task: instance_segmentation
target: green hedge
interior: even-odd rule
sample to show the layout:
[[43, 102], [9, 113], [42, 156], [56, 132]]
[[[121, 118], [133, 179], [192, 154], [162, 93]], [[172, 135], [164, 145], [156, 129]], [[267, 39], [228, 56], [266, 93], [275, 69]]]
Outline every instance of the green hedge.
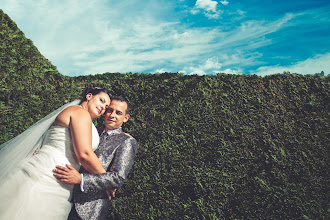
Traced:
[[99, 79], [115, 84], [117, 90], [124, 94], [134, 103], [133, 120], [126, 129], [139, 140], [139, 150], [137, 160], [126, 184], [118, 193], [118, 197], [113, 203], [113, 218], [132, 219], [182, 219], [186, 218], [213, 219], [325, 219], [327, 215], [327, 170], [329, 133], [329, 77], [290, 75], [275, 75], [267, 77], [226, 75], [221, 73], [216, 76], [183, 76], [179, 74], [143, 75], [126, 75], [116, 80], [106, 74]]
[[[7, 141], [59, 106], [78, 97], [85, 84], [101, 83], [109, 87], [115, 95], [122, 95], [130, 100], [133, 108], [129, 122], [124, 126], [124, 130], [136, 138], [139, 144], [136, 162], [124, 185], [118, 192], [112, 203], [110, 219], [329, 219], [329, 172], [327, 168], [329, 158], [329, 76], [284, 74], [263, 77], [248, 75], [235, 75], [221, 74], [206, 76], [188, 76], [176, 73], [166, 74], [133, 74], [107, 73], [88, 76], [69, 77], [59, 74], [54, 66], [40, 54], [31, 41], [26, 39], [24, 35], [7, 15], [0, 11], [1, 25], [0, 82], [1, 86], [0, 105], [1, 134], [0, 143]], [[102, 126], [102, 116], [94, 123]]]

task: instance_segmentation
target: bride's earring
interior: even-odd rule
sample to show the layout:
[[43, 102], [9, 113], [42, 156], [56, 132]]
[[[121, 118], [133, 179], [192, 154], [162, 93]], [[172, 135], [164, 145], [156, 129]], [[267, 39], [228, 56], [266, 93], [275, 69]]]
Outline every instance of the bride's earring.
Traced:
[[86, 99], [87, 103], [88, 103], [92, 96], [92, 94], [90, 93], [86, 95]]

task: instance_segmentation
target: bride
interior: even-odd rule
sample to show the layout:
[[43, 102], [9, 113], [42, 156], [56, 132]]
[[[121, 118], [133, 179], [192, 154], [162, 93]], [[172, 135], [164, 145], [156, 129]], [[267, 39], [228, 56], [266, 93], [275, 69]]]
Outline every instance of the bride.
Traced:
[[[66, 219], [71, 209], [71, 194], [73, 189], [73, 185], [62, 183], [56, 180], [52, 172], [56, 165], [61, 165], [70, 164], [78, 171], [81, 164], [88, 172], [93, 174], [104, 173], [105, 171], [94, 152], [99, 142], [99, 138], [97, 130], [93, 124], [91, 119], [101, 116], [110, 103], [110, 93], [104, 87], [96, 85], [90, 85], [82, 94], [82, 101], [77, 100], [66, 105], [50, 114], [17, 137], [5, 143], [0, 146], [0, 220], [12, 219], [33, 219], [62, 220]], [[36, 147], [42, 147], [33, 155]]]

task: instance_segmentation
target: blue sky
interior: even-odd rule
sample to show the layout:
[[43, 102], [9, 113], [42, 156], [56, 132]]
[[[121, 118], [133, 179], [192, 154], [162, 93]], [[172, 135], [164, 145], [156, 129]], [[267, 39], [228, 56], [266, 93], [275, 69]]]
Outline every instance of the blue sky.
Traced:
[[330, 72], [330, 2], [326, 0], [219, 0], [76, 0], [2, 0], [0, 8], [11, 17], [28, 38], [32, 40], [42, 54], [56, 66], [61, 74], [73, 76], [112, 72], [128, 73], [183, 72], [187, 74], [213, 74], [220, 72], [235, 74], [249, 74], [266, 75], [290, 71], [291, 73], [312, 74], [323, 71], [327, 76]]

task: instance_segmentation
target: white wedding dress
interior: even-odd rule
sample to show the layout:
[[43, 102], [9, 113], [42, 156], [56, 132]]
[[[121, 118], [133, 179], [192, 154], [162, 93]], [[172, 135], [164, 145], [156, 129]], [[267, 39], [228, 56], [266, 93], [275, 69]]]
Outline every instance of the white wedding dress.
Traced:
[[[15, 171], [11, 173], [9, 178], [4, 181], [0, 186], [0, 220], [31, 220], [66, 220], [72, 205], [71, 200], [73, 185], [62, 183], [55, 178], [52, 171], [56, 165], [62, 165], [71, 164], [75, 169], [79, 170], [80, 166], [74, 152], [69, 128], [54, 125], [46, 131], [42, 147], [37, 154], [29, 158], [23, 160]], [[92, 134], [93, 140], [93, 149], [95, 150], [99, 143], [99, 136], [93, 124]]]

